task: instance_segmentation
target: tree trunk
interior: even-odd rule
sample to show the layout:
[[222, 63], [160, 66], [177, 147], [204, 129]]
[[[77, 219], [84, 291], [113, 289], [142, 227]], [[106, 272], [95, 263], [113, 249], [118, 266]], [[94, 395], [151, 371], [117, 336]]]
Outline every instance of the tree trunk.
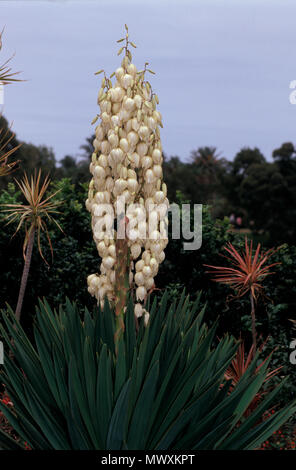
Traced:
[[21, 282], [18, 299], [15, 315], [17, 320], [20, 321], [21, 313], [22, 306], [25, 292], [29, 273], [32, 255], [33, 247], [34, 243], [35, 229], [32, 229], [31, 233], [30, 234], [26, 251], [26, 255]]
[[256, 335], [257, 337], [256, 330], [256, 325], [255, 312], [255, 308], [254, 299], [252, 293], [250, 292], [251, 309], [252, 327], [252, 334], [254, 350], [254, 356], [256, 353], [257, 346]]

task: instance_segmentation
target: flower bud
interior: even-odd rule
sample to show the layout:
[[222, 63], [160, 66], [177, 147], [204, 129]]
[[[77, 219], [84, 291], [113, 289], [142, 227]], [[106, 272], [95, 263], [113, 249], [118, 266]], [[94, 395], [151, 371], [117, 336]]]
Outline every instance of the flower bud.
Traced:
[[104, 132], [101, 126], [100, 125], [96, 127], [96, 131], [95, 132], [96, 138], [98, 141], [102, 141], [104, 137]]
[[142, 158], [141, 163], [142, 167], [146, 169], [151, 167], [153, 162], [152, 158], [149, 156], [145, 156], [143, 157]]
[[115, 259], [112, 257], [110, 256], [106, 256], [108, 257], [104, 257], [102, 263], [103, 261], [103, 264], [106, 269], [110, 269], [114, 266], [115, 262]]
[[147, 139], [149, 136], [149, 130], [147, 126], [141, 126], [139, 129], [138, 133], [139, 137], [143, 140], [147, 140]]
[[154, 117], [149, 117], [148, 120], [148, 127], [152, 130], [154, 130], [156, 127], [156, 121], [152, 118]]
[[108, 136], [108, 140], [112, 148], [114, 148], [118, 146], [119, 140], [117, 135], [113, 133]]
[[120, 68], [117, 68], [115, 72], [115, 77], [116, 75], [117, 80], [119, 80], [123, 77], [124, 73], [125, 73], [123, 68], [122, 67], [118, 67]]
[[124, 104], [125, 109], [129, 110], [127, 111], [132, 111], [135, 105], [134, 100], [131, 98], [127, 98]]
[[151, 169], [147, 169], [149, 170], [146, 170], [144, 177], [146, 182], [148, 183], [152, 183], [154, 181], [155, 177], [153, 171]]
[[145, 287], [143, 286], [139, 286], [136, 290], [136, 298], [141, 301], [143, 301], [144, 300], [146, 295], [147, 295], [147, 291]]
[[104, 168], [100, 167], [102, 166], [97, 165], [94, 170], [94, 175], [96, 178], [101, 179], [105, 178], [105, 172]]
[[138, 304], [135, 304], [134, 312], [136, 317], [138, 318], [142, 316], [143, 312], [143, 308], [141, 304], [140, 303], [136, 303]]
[[164, 201], [165, 197], [164, 193], [161, 191], [157, 191], [154, 196], [154, 200], [156, 204], [160, 204]]
[[143, 268], [145, 264], [145, 261], [142, 259], [138, 261], [137, 262], [135, 266], [136, 271], [138, 272], [142, 271]]
[[127, 136], [127, 139], [131, 147], [137, 146], [136, 145], [139, 140], [139, 137], [137, 133], [133, 131], [130, 131]]
[[128, 190], [132, 192], [133, 193], [137, 192], [138, 184], [137, 180], [129, 178], [127, 181], [128, 186]]
[[128, 74], [132, 75], [134, 78], [135, 74], [136, 76], [137, 70], [135, 65], [131, 63], [131, 64], [128, 65], [127, 70]]
[[147, 144], [143, 142], [140, 142], [137, 146], [137, 153], [138, 153], [140, 157], [142, 157], [147, 154], [148, 148]]
[[101, 116], [102, 122], [104, 123], [108, 123], [110, 121], [110, 117], [108, 113], [107, 112], [103, 112]]
[[135, 277], [134, 275], [135, 283], [139, 286], [144, 286], [145, 282], [145, 281], [144, 277], [143, 272], [139, 271], [141, 272], [136, 272]]
[[120, 138], [120, 142], [119, 144], [121, 149], [125, 152], [127, 152], [129, 148], [129, 144], [127, 139], [126, 138], [122, 138], [121, 140]]
[[156, 178], [161, 178], [162, 176], [162, 167], [159, 165], [154, 165], [152, 169], [154, 174]]
[[111, 148], [110, 143], [109, 144], [108, 140], [104, 140], [103, 142], [102, 140], [101, 147], [101, 154], [102, 152], [105, 156], [106, 155], [110, 152]]
[[140, 156], [136, 153], [131, 154], [133, 155], [128, 155], [128, 159], [133, 167], [138, 168], [140, 164]]
[[142, 103], [142, 98], [141, 96], [137, 94], [136, 96], [135, 94], [134, 100], [135, 104], [138, 109], [141, 107]]
[[131, 86], [132, 86], [133, 81], [133, 77], [129, 74], [125, 74], [121, 79], [122, 86], [126, 89]]
[[159, 164], [160, 163], [162, 158], [162, 154], [160, 150], [158, 149], [154, 149], [152, 155], [153, 161], [157, 164]]
[[136, 119], [138, 118], [133, 118], [132, 121], [132, 129], [137, 132], [139, 130], [140, 126], [140, 124], [138, 120]]
[[124, 158], [124, 154], [121, 148], [116, 148], [111, 150], [110, 154], [115, 162], [120, 163], [122, 162]]
[[150, 316], [149, 311], [148, 313], [145, 309], [144, 318], [144, 324], [146, 328], [149, 322]]
[[141, 252], [141, 245], [137, 243], [134, 243], [131, 247], [131, 254], [133, 259], [137, 259], [140, 256]]
[[144, 266], [143, 271], [142, 271], [144, 276], [147, 277], [151, 277], [152, 273], [151, 267], [149, 266]]
[[145, 278], [145, 283], [144, 285], [148, 292], [154, 285], [154, 281], [153, 277], [148, 277], [150, 278]]

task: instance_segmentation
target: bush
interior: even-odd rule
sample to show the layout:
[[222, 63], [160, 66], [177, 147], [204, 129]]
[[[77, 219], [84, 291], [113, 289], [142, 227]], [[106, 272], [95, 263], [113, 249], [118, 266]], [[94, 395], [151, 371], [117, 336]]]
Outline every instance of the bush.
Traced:
[[[295, 404], [289, 405], [263, 422], [261, 418], [281, 386], [264, 399], [252, 414], [242, 420], [243, 415], [264, 381], [267, 369], [265, 364], [255, 376], [253, 363], [233, 392], [229, 393], [230, 382], [225, 381], [224, 374], [237, 348], [234, 340], [226, 336], [216, 348], [211, 347], [216, 327], [208, 329], [202, 321], [203, 310], [199, 313], [199, 298], [188, 308], [189, 299], [183, 294], [178, 304], [174, 301], [169, 305], [166, 293], [159, 303], [152, 303], [150, 320], [147, 327], [141, 321], [136, 335], [133, 302], [129, 302], [125, 318], [125, 332], [119, 343], [117, 357], [114, 344], [114, 315], [106, 301], [103, 312], [96, 309], [91, 315], [86, 308], [80, 319], [76, 305], [67, 301], [65, 309], [54, 312], [45, 301], [40, 303], [34, 328], [35, 347], [29, 340], [11, 311], [3, 314], [4, 326], [0, 326], [6, 347], [14, 357], [6, 355], [2, 379], [13, 405], [13, 409], [0, 402], [0, 409], [23, 441], [33, 449], [95, 449], [122, 450], [245, 449], [255, 449], [283, 424], [296, 409]], [[2, 448], [9, 449], [19, 445], [6, 434], [1, 432], [0, 440]]]

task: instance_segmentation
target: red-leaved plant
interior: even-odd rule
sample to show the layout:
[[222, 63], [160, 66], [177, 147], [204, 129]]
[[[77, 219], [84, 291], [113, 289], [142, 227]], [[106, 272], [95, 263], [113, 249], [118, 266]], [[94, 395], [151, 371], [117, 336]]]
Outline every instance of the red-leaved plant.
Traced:
[[[254, 358], [254, 343], [248, 353], [245, 349], [244, 341], [241, 341], [237, 350], [236, 354], [224, 375], [227, 380], [231, 380], [230, 392], [233, 390], [247, 370], [251, 365]], [[245, 416], [248, 416], [257, 406], [263, 395], [267, 393], [267, 390], [259, 390], [250, 404], [245, 413]], [[282, 366], [268, 372], [265, 378], [264, 383], [268, 382], [272, 378], [278, 374]], [[254, 374], [257, 374], [269, 358], [272, 353], [270, 353], [263, 361], [258, 364], [254, 371]], [[260, 353], [261, 353], [267, 341], [267, 339], [258, 349]]]
[[250, 247], [246, 236], [245, 241], [245, 250], [240, 254], [230, 242], [223, 248], [230, 256], [223, 255], [230, 263], [232, 267], [205, 265], [213, 270], [206, 272], [214, 275], [213, 281], [229, 285], [235, 292], [234, 298], [239, 298], [249, 293], [251, 305], [252, 331], [253, 343], [253, 352], [255, 355], [257, 346], [256, 330], [255, 305], [259, 296], [264, 293], [264, 287], [262, 283], [267, 276], [274, 273], [271, 270], [271, 268], [281, 263], [277, 262], [266, 266], [266, 261], [277, 251], [273, 248], [265, 252], [260, 252], [261, 248], [260, 242], [253, 255], [253, 243], [251, 239], [250, 243]]

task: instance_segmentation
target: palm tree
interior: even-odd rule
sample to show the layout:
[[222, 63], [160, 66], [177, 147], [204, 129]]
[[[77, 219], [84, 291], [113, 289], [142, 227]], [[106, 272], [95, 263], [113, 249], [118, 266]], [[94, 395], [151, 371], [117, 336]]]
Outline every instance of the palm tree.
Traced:
[[210, 147], [201, 147], [191, 152], [190, 160], [192, 172], [195, 178], [196, 184], [200, 189], [201, 193], [201, 199], [199, 202], [215, 206], [224, 193], [223, 179], [226, 172], [227, 166], [225, 158], [220, 158], [220, 154], [215, 147]]
[[227, 259], [233, 267], [227, 267], [204, 265], [212, 269], [212, 271], [206, 271], [214, 275], [213, 281], [228, 285], [234, 289], [236, 293], [235, 298], [240, 298], [249, 293], [251, 308], [252, 330], [252, 334], [254, 350], [254, 355], [256, 352], [257, 343], [256, 338], [257, 335], [256, 330], [255, 305], [259, 296], [263, 294], [264, 290], [262, 281], [269, 275], [274, 273], [269, 270], [274, 266], [281, 263], [278, 262], [264, 267], [265, 263], [275, 252], [273, 248], [264, 253], [260, 252], [261, 246], [259, 242], [253, 256], [253, 246], [252, 239], [249, 247], [247, 237], [245, 239], [245, 250], [241, 255], [230, 242], [224, 248], [231, 257], [220, 255]]
[[25, 233], [25, 237], [23, 245], [24, 265], [15, 315], [18, 321], [20, 320], [22, 306], [30, 268], [35, 236], [37, 237], [37, 243], [39, 252], [43, 260], [48, 264], [43, 255], [41, 247], [41, 242], [40, 238], [41, 232], [45, 232], [50, 248], [52, 256], [53, 254], [52, 245], [45, 219], [56, 224], [61, 231], [63, 230], [51, 214], [59, 212], [55, 209], [62, 201], [52, 201], [52, 198], [59, 192], [59, 190], [44, 199], [44, 195], [50, 183], [48, 174], [41, 185], [41, 170], [39, 170], [38, 175], [36, 171], [29, 181], [27, 174], [25, 173], [24, 178], [19, 182], [15, 180], [28, 204], [5, 204], [6, 209], [2, 210], [7, 213], [8, 224], [17, 221], [18, 223], [14, 236], [24, 225]]

